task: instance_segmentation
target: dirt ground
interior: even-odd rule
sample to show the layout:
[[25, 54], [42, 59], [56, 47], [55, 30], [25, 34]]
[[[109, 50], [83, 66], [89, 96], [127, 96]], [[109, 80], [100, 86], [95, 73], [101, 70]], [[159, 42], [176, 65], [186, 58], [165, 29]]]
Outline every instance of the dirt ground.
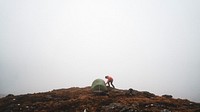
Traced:
[[186, 99], [174, 99], [171, 95], [158, 96], [148, 92], [144, 91], [139, 91], [131, 89], [127, 90], [124, 90], [109, 88], [108, 92], [101, 94], [93, 93], [90, 87], [81, 88], [73, 87], [73, 88], [54, 90], [48, 92], [29, 94], [15, 96], [11, 94], [4, 97], [0, 99], [0, 112], [200, 112], [200, 103], [192, 102]]

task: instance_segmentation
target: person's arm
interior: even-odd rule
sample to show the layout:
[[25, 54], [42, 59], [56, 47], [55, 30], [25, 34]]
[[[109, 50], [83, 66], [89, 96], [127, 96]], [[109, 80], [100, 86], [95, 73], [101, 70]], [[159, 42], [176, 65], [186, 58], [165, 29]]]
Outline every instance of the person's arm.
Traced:
[[107, 82], [104, 84], [108, 84], [108, 80]]

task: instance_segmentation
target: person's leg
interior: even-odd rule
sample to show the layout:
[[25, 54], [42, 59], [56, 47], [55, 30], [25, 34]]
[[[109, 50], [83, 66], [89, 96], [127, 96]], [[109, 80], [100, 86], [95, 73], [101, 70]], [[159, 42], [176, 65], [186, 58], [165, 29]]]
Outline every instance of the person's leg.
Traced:
[[110, 82], [108, 82], [108, 86], [110, 87]]
[[114, 89], [115, 87], [113, 84], [113, 82], [112, 80], [111, 84]]

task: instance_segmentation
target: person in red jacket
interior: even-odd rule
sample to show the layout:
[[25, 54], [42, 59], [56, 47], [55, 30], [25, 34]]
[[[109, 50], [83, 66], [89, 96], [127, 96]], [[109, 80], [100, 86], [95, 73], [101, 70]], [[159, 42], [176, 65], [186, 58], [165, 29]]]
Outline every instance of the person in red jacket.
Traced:
[[105, 77], [107, 80], [106, 84], [108, 84], [110, 88], [110, 83], [114, 89], [115, 87], [113, 84], [113, 78], [109, 76], [105, 76]]

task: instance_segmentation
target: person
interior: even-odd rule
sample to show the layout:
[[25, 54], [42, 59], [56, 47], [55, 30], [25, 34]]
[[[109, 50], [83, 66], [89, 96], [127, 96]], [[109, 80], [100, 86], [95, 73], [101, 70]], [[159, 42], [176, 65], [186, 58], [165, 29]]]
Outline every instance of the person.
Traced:
[[110, 83], [114, 89], [115, 87], [113, 84], [113, 78], [110, 76], [105, 76], [105, 77], [107, 80], [106, 85], [107, 83], [110, 88]]

